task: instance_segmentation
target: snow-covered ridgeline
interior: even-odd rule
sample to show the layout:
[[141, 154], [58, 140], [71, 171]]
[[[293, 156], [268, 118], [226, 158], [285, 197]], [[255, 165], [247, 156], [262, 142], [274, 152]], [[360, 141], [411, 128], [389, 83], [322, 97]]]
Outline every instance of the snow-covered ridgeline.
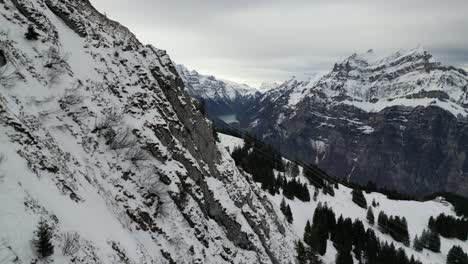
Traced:
[[270, 100], [274, 101], [280, 96], [287, 96], [289, 100], [285, 107], [294, 109], [301, 101], [310, 99], [326, 101], [330, 104], [346, 104], [355, 106], [365, 111], [374, 111], [396, 105], [412, 107], [434, 105], [446, 110], [455, 115], [467, 116], [468, 112], [465, 108], [468, 103], [468, 99], [466, 87], [468, 87], [468, 74], [461, 69], [445, 66], [435, 60], [428, 51], [418, 46], [419, 48], [402, 51], [383, 57], [376, 55], [373, 50], [360, 54], [355, 54], [335, 65], [332, 71], [319, 78], [309, 81], [300, 81], [293, 79], [287, 81], [274, 90], [270, 91]]
[[[143, 46], [128, 29], [100, 14], [86, 1], [50, 0], [4, 0], [0, 6], [0, 49], [8, 61], [0, 65], [0, 202], [0, 261], [31, 264], [38, 257], [31, 243], [38, 220], [43, 219], [53, 227], [55, 252], [49, 260], [59, 263], [117, 263], [294, 263], [293, 238], [292, 230], [280, 221], [272, 204], [263, 199], [263, 192], [238, 170], [226, 150], [214, 140], [210, 123], [194, 108], [192, 99], [183, 92], [183, 83], [167, 53], [152, 46]], [[78, 233], [78, 251], [71, 254], [62, 251], [66, 233]], [[28, 40], [23, 36], [30, 24], [39, 35], [37, 40]]]

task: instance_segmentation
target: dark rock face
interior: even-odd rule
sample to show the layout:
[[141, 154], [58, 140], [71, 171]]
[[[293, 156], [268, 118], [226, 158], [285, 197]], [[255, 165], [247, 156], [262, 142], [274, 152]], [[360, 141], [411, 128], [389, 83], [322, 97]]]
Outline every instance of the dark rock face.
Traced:
[[[309, 102], [301, 105], [302, 112], [287, 116], [281, 124], [277, 125], [264, 121], [252, 128], [252, 132], [266, 141], [278, 144], [282, 152], [288, 157], [314, 163], [332, 175], [363, 184], [373, 180], [379, 185], [417, 195], [422, 195], [437, 191], [450, 191], [465, 195], [468, 191], [468, 163], [466, 159], [468, 142], [468, 121], [454, 116], [441, 108], [433, 106], [425, 107], [408, 107], [396, 106], [387, 108], [377, 113], [368, 113], [351, 106], [339, 105], [333, 108]], [[269, 110], [271, 116], [256, 116], [256, 120], [278, 120], [278, 115], [286, 115], [275, 111], [271, 104]]]
[[240, 125], [270, 143], [277, 145], [287, 157], [317, 164], [332, 175], [363, 184], [370, 180], [382, 186], [417, 195], [422, 195], [438, 191], [449, 191], [468, 196], [468, 163], [466, 159], [468, 139], [467, 94], [468, 77], [464, 71], [435, 62], [427, 51], [417, 49], [404, 53], [397, 53], [381, 60], [368, 59], [372, 54], [354, 55], [335, 66], [331, 72], [315, 82], [290, 80], [261, 97], [246, 114]]

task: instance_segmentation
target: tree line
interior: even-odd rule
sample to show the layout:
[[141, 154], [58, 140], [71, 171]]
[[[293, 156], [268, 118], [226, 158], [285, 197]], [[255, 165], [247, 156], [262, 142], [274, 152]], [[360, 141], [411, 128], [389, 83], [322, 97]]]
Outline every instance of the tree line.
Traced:
[[448, 215], [442, 214], [435, 218], [431, 216], [428, 222], [428, 225], [431, 230], [438, 233], [442, 236], [446, 238], [456, 238], [464, 241], [468, 239], [468, 220], [464, 219], [458, 219]]
[[353, 252], [355, 257], [360, 263], [379, 264], [421, 264], [413, 256], [408, 257], [405, 251], [401, 248], [397, 249], [393, 243], [381, 242], [374, 232], [371, 228], [366, 229], [363, 223], [358, 219], [353, 221], [349, 218], [344, 218], [341, 216], [336, 220], [335, 214], [332, 209], [327, 206], [319, 203], [313, 215], [312, 224], [308, 221], [305, 227], [304, 232], [303, 242], [298, 242], [296, 247], [299, 263], [303, 264], [308, 263], [320, 263], [319, 255], [325, 255], [327, 248], [327, 240], [331, 240], [334, 246], [337, 250], [336, 260], [335, 264], [353, 264], [353, 258], [351, 252]]
[[[295, 177], [289, 180], [285, 177], [281, 175], [275, 178], [274, 171], [275, 170], [279, 172], [286, 173], [286, 167], [279, 152], [273, 151], [271, 146], [254, 142], [246, 142], [243, 147], [235, 147], [232, 153], [232, 156], [237, 166], [240, 166], [243, 170], [252, 175], [254, 181], [261, 183], [261, 188], [268, 191], [271, 195], [279, 194], [281, 189], [283, 190], [283, 194], [286, 198], [291, 199], [295, 197], [302, 201], [310, 201], [310, 194], [306, 183], [302, 183]], [[288, 167], [288, 173], [293, 176], [297, 176], [299, 171], [297, 165], [293, 165], [292, 167]]]

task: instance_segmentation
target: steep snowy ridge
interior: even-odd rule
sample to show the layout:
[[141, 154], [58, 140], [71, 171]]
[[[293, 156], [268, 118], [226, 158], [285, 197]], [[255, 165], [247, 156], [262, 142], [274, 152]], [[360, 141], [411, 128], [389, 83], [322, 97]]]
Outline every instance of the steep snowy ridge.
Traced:
[[288, 158], [314, 163], [339, 178], [345, 177], [363, 184], [370, 180], [384, 186], [415, 194], [422, 195], [438, 191], [452, 191], [466, 196], [468, 192], [468, 162], [465, 158], [468, 126], [468, 75], [464, 70], [442, 65], [427, 51], [419, 47], [411, 50], [401, 51], [385, 57], [378, 56], [371, 50], [362, 54], [355, 54], [336, 64], [330, 72], [318, 78], [304, 81], [293, 78], [266, 93], [245, 113], [242, 127], [269, 143], [277, 145]]
[[[48, 0], [2, 0], [0, 7], [0, 50], [7, 63], [0, 66], [0, 196], [0, 212], [0, 260], [16, 263], [32, 263], [37, 257], [31, 244], [38, 221], [43, 218], [53, 227], [55, 252], [51, 259], [55, 263], [193, 263], [294, 263], [293, 241], [296, 237], [276, 208], [251, 179], [238, 170], [227, 151], [213, 139], [211, 124], [194, 108], [194, 101], [183, 92], [183, 82], [166, 52], [140, 43], [129, 30], [96, 11], [88, 1]], [[79, 250], [71, 254], [62, 251], [66, 232], [79, 235]], [[39, 34], [38, 40], [26, 40], [24, 34], [31, 24]]]

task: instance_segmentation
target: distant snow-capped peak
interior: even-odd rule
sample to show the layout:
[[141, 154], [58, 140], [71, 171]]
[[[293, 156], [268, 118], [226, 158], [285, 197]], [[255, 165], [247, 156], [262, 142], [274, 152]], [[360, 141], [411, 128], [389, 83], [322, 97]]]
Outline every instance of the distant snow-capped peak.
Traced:
[[329, 101], [335, 104], [350, 104], [367, 111], [379, 111], [389, 106], [398, 105], [410, 106], [427, 105], [436, 105], [449, 111], [455, 115], [467, 116], [468, 112], [464, 109], [468, 102], [468, 96], [466, 91], [468, 86], [468, 75], [464, 70], [449, 66], [445, 66], [435, 60], [430, 52], [421, 47], [399, 51], [387, 56], [381, 56], [370, 50], [364, 53], [356, 53], [336, 64], [330, 72], [317, 80], [299, 81], [294, 78], [282, 84], [274, 98], [283, 97], [286, 93], [289, 97], [288, 107], [294, 107], [299, 103], [308, 98], [312, 98]]
[[240, 84], [232, 81], [220, 79], [213, 76], [201, 74], [194, 70], [189, 70], [184, 65], [178, 64], [176, 68], [184, 82], [190, 95], [207, 99], [220, 100], [228, 100], [232, 101], [244, 97], [253, 97], [260, 93], [260, 90], [245, 84]]

